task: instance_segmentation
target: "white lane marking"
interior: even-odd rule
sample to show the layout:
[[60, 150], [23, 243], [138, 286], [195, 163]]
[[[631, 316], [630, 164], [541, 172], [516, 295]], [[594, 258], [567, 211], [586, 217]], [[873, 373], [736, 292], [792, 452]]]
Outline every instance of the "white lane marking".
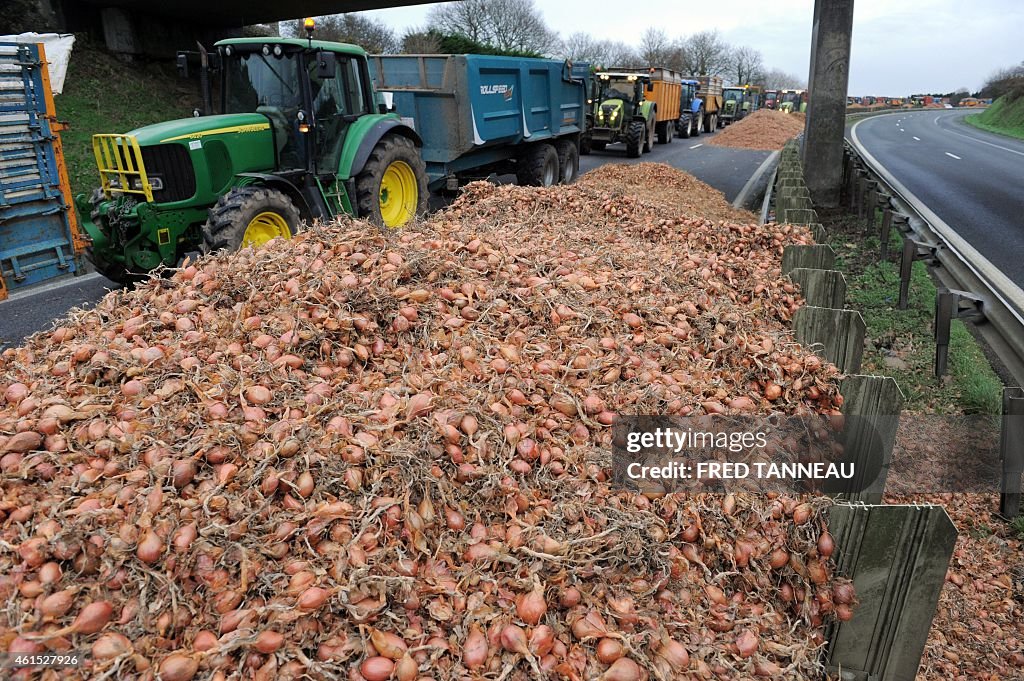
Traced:
[[918, 136], [913, 136], [913, 139], [917, 141], [921, 141], [921, 138], [917, 137]]
[[963, 160], [958, 156], [949, 152], [945, 152], [946, 155], [957, 160]]
[[1024, 152], [986, 141], [970, 135], [965, 134], [949, 129], [944, 129], [944, 131], [970, 140], [1006, 151], [1017, 155], [1024, 156]]
[[695, 149], [699, 147], [703, 146], [703, 143], [699, 143], [688, 148], [693, 149]]

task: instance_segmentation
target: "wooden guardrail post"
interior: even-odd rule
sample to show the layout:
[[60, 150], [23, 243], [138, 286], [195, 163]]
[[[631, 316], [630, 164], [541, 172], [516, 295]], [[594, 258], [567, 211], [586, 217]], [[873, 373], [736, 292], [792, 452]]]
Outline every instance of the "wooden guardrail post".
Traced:
[[794, 335], [797, 341], [806, 346], [821, 346], [821, 357], [834, 364], [842, 373], [855, 373], [860, 370], [866, 328], [860, 313], [854, 310], [836, 309], [806, 305], [797, 310], [793, 318]]

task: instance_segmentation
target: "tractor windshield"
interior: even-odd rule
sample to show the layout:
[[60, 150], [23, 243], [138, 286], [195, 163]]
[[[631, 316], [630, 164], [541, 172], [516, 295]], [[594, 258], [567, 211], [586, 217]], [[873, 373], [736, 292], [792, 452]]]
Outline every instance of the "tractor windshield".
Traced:
[[601, 81], [602, 86], [600, 100], [619, 99], [629, 102], [633, 100], [635, 88], [635, 82], [624, 78], [613, 78]]
[[299, 56], [294, 54], [277, 57], [264, 55], [258, 52], [246, 53], [227, 60], [225, 72], [225, 113], [242, 113], [253, 112], [262, 107], [276, 108], [282, 112], [295, 114], [301, 106], [301, 96], [299, 74]]
[[734, 101], [742, 99], [743, 95], [742, 90], [729, 90], [727, 89], [724, 94], [725, 100], [730, 101]]

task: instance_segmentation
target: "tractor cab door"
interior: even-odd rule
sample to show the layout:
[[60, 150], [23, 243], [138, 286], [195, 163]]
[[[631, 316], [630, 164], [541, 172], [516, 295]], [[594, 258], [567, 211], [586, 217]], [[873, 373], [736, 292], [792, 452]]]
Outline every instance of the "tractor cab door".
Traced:
[[333, 75], [318, 68], [317, 60], [312, 58], [308, 62], [308, 67], [313, 125], [314, 164], [318, 175], [332, 175], [337, 173], [346, 135], [352, 122], [371, 112], [367, 91], [367, 74], [358, 61], [338, 55]]

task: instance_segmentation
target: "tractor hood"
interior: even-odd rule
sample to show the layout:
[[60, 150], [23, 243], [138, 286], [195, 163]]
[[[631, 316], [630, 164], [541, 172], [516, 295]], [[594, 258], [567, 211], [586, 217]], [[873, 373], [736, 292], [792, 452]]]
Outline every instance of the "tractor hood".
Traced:
[[268, 146], [273, 143], [268, 139], [272, 136], [270, 121], [266, 116], [256, 113], [241, 113], [184, 118], [167, 121], [135, 129], [128, 134], [134, 136], [142, 147], [165, 143], [187, 143], [193, 140], [204, 140], [213, 136], [228, 137], [244, 137], [246, 142], [255, 141], [259, 132], [266, 136]]
[[622, 99], [606, 99], [599, 103], [596, 113], [596, 121], [599, 126], [608, 127], [619, 124], [623, 115], [625, 103]]

